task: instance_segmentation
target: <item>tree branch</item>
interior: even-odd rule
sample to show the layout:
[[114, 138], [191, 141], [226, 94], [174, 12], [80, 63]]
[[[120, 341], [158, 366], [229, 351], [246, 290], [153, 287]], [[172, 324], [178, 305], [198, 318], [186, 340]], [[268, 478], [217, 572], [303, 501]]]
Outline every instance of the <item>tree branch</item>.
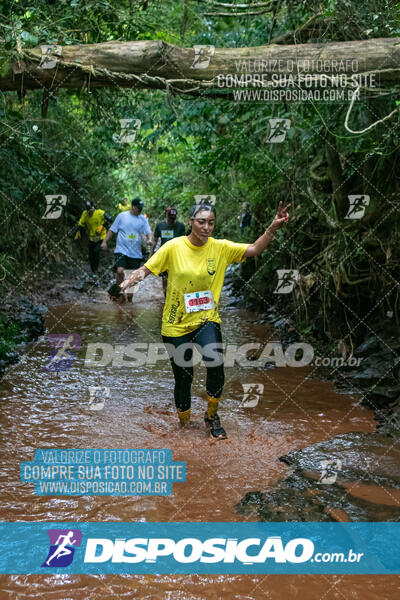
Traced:
[[220, 2], [216, 0], [197, 0], [198, 2], [202, 2], [216, 7], [217, 8], [226, 7], [234, 10], [241, 9], [251, 9], [255, 8], [266, 7], [273, 3], [273, 0], [269, 2], [265, 2], [245, 4], [237, 4]]
[[264, 14], [268, 12], [271, 12], [272, 8], [270, 8], [265, 10], [233, 13], [204, 13], [203, 12], [204, 16], [223, 17], [230, 17], [249, 16], [254, 16]]

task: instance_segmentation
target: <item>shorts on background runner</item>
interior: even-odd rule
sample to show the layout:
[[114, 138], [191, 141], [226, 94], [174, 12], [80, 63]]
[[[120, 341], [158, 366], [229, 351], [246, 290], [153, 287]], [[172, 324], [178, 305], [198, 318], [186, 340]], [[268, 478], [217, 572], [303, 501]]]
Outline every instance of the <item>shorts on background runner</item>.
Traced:
[[143, 260], [139, 258], [132, 258], [127, 256], [120, 253], [114, 253], [115, 261], [113, 267], [113, 271], [117, 271], [117, 267], [121, 267], [125, 269], [130, 269], [135, 270], [139, 268], [142, 264]]

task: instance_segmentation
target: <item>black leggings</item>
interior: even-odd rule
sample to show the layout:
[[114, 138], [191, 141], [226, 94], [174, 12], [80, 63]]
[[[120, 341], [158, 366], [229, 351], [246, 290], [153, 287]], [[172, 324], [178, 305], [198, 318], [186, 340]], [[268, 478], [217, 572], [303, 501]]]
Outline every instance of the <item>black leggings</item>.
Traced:
[[[193, 378], [193, 363], [189, 364], [193, 356], [193, 344], [196, 344], [206, 365], [206, 393], [217, 399], [221, 396], [224, 383], [223, 353], [221, 331], [219, 323], [208, 321], [190, 333], [177, 337], [161, 336], [166, 345], [175, 378], [174, 396], [176, 408], [181, 412], [188, 410], [191, 405], [191, 386]], [[212, 345], [205, 352], [204, 347], [210, 344], [220, 344], [211, 352]], [[182, 348], [182, 344], [186, 344], [187, 348]], [[186, 364], [182, 364], [182, 359]]]

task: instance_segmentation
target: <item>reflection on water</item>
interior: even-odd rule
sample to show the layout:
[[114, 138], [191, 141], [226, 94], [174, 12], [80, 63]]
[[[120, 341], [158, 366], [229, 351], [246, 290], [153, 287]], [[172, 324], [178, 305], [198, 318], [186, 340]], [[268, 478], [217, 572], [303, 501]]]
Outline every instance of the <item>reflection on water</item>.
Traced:
[[[357, 398], [335, 393], [332, 384], [308, 378], [311, 369], [226, 367], [226, 381], [220, 415], [230, 439], [216, 444], [207, 438], [203, 427], [205, 370], [201, 365], [196, 366], [193, 388], [193, 424], [189, 430], [179, 430], [173, 403], [173, 378], [169, 362], [165, 361], [144, 367], [84, 366], [87, 343], [108, 343], [114, 346], [140, 342], [161, 342], [160, 329], [162, 306], [161, 281], [149, 277], [135, 296], [135, 305], [113, 306], [99, 293], [96, 303], [66, 305], [50, 309], [47, 318], [48, 333], [79, 333], [82, 344], [71, 369], [56, 373], [42, 370], [49, 356], [49, 344], [46, 338], [30, 345], [22, 361], [10, 369], [0, 385], [2, 399], [0, 408], [2, 469], [0, 474], [1, 492], [0, 519], [10, 521], [244, 521], [247, 517], [236, 513], [234, 506], [247, 492], [272, 486], [288, 469], [276, 459], [287, 452], [350, 431], [373, 431], [375, 427], [371, 412], [358, 406]], [[5, 598], [45, 597], [54, 599], [99, 597], [106, 598], [231, 598], [298, 597], [307, 587], [307, 598], [339, 598], [334, 589], [345, 579], [347, 590], [353, 589], [351, 597], [373, 598], [371, 583], [379, 577], [221, 576], [128, 576], [62, 576], [30, 577], [3, 576]], [[174, 491], [171, 497], [36, 497], [32, 485], [19, 482], [19, 462], [32, 460], [36, 448], [172, 448], [174, 460], [187, 461], [187, 482], [174, 485]], [[242, 310], [222, 308], [224, 342], [233, 343], [257, 342], [264, 344], [275, 337], [267, 326], [251, 324], [258, 315]], [[264, 394], [256, 408], [244, 408], [241, 403], [245, 383], [264, 384]], [[102, 386], [111, 390], [102, 410], [94, 411], [89, 408], [89, 386]], [[395, 597], [389, 589], [391, 578], [385, 578], [389, 598]]]

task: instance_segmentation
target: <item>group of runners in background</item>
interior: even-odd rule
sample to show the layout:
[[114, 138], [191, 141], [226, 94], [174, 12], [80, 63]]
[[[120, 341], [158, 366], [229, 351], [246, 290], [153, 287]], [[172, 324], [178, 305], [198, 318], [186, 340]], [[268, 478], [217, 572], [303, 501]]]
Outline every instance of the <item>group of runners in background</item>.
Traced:
[[[165, 212], [165, 220], [157, 223], [153, 234], [146, 214], [142, 214], [144, 204], [140, 198], [134, 198], [131, 203], [125, 197], [118, 205], [119, 215], [114, 219], [103, 210], [96, 208], [91, 201], [86, 202], [86, 207], [79, 220], [75, 237], [77, 241], [85, 230], [89, 239], [89, 262], [93, 277], [96, 281], [99, 268], [101, 250], [107, 250], [107, 245], [113, 234], [117, 235], [116, 244], [114, 252], [114, 261], [113, 270], [116, 274], [116, 283], [119, 284], [124, 280], [126, 268], [130, 270], [139, 268], [143, 262], [143, 239], [146, 243], [148, 258], [152, 255], [158, 245], [162, 246], [166, 241], [185, 234], [185, 225], [177, 219], [178, 212], [175, 207], [168, 207]], [[162, 274], [164, 295], [166, 294], [167, 282], [167, 272]]]
[[[162, 319], [161, 335], [169, 356], [174, 376], [174, 400], [180, 425], [185, 428], [191, 421], [191, 387], [193, 379], [193, 350], [195, 345], [201, 354], [206, 368], [206, 386], [207, 408], [204, 418], [210, 437], [215, 440], [226, 439], [227, 435], [219, 420], [218, 409], [224, 384], [223, 348], [218, 306], [226, 269], [230, 264], [243, 262], [249, 257], [259, 256], [267, 247], [274, 237], [276, 231], [288, 222], [290, 204], [285, 206], [280, 202], [276, 215], [267, 229], [252, 243], [239, 243], [224, 239], [216, 239], [212, 236], [216, 219], [216, 208], [208, 204], [193, 205], [189, 212], [189, 230], [179, 221], [176, 208], [172, 206], [165, 210], [165, 220], [157, 223], [153, 235], [146, 215], [142, 215], [143, 201], [135, 197], [130, 204], [125, 201], [117, 206], [121, 211], [112, 223], [109, 216], [89, 202], [80, 219], [77, 238], [86, 227], [89, 237], [89, 259], [92, 270], [95, 275], [99, 264], [100, 249], [106, 250], [108, 241], [116, 234], [115, 260], [113, 269], [116, 273], [116, 284], [122, 292], [144, 280], [149, 275], [162, 276], [165, 301]], [[243, 202], [243, 212], [238, 218], [241, 231], [250, 225], [251, 217], [248, 204]], [[147, 242], [148, 260], [143, 264], [142, 237]], [[134, 270], [125, 278], [125, 269]]]

